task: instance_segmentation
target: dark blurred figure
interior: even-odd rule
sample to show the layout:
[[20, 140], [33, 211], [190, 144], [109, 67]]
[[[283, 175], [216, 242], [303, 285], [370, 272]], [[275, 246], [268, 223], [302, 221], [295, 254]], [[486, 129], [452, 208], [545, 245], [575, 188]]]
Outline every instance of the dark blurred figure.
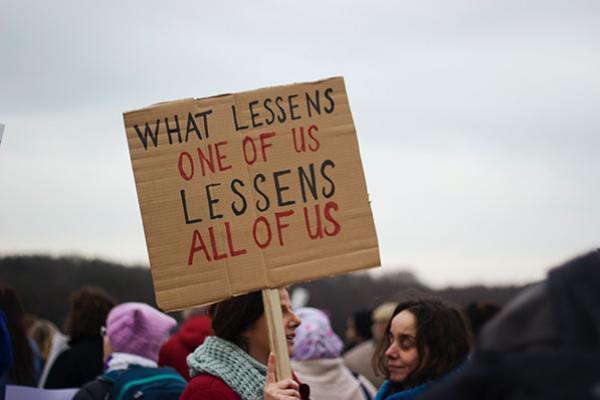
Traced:
[[8, 322], [6, 316], [2, 310], [0, 310], [0, 399], [5, 399], [5, 390], [6, 382], [4, 378], [5, 372], [11, 367], [12, 363], [12, 357], [10, 336], [8, 326]]
[[0, 309], [5, 313], [10, 339], [10, 344], [12, 356], [12, 365], [4, 373], [0, 379], [0, 386], [4, 387], [7, 384], [13, 384], [27, 386], [36, 386], [41, 369], [41, 362], [35, 343], [28, 338], [25, 331], [24, 314], [20, 299], [12, 288], [7, 286], [0, 286]]
[[465, 316], [468, 318], [471, 328], [474, 337], [477, 338], [482, 327], [490, 320], [500, 311], [500, 307], [494, 303], [484, 302], [478, 303], [474, 302], [469, 304], [467, 308], [464, 311]]
[[361, 310], [354, 313], [347, 321], [347, 326], [345, 334], [346, 340], [346, 345], [343, 352], [345, 352], [357, 345], [369, 340], [373, 337], [371, 327], [372, 327], [371, 310]]
[[158, 363], [159, 366], [168, 366], [172, 367], [184, 377], [187, 381], [191, 380], [187, 363], [187, 356], [203, 343], [206, 337], [214, 334], [212, 330], [211, 319], [205, 313], [205, 309], [200, 310], [188, 310], [182, 314], [186, 319], [178, 331], [169, 338], [167, 342], [163, 344], [159, 352]]
[[0, 377], [4, 374], [12, 364], [12, 357], [10, 336], [8, 328], [8, 324], [6, 316], [2, 310], [0, 310]]
[[102, 289], [97, 287], [85, 286], [70, 295], [70, 307], [65, 324], [65, 332], [69, 337], [69, 348], [60, 354], [50, 369], [45, 385], [46, 388], [69, 388], [80, 387], [85, 383], [92, 380], [103, 371], [103, 342], [100, 331], [110, 310], [116, 305], [115, 299]]
[[445, 399], [509, 400], [600, 399], [600, 252], [594, 252], [575, 259], [560, 267], [550, 271], [546, 280], [528, 288], [502, 309], [498, 315], [483, 328], [474, 353], [465, 369], [452, 379], [440, 385], [425, 397], [426, 400]]

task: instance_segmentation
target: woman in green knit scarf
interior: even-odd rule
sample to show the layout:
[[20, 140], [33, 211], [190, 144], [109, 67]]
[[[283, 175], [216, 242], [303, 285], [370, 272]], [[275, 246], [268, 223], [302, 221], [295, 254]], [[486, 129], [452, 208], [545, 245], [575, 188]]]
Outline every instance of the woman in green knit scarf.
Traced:
[[[263, 306], [261, 292], [254, 292], [246, 295], [227, 300], [212, 306], [210, 310], [215, 336], [207, 338], [187, 359], [192, 379], [182, 395], [180, 400], [209, 400], [213, 399], [236, 400], [308, 399], [308, 388], [291, 379], [276, 382], [273, 376], [275, 358], [270, 352], [267, 325]], [[292, 310], [288, 292], [280, 288], [279, 292], [282, 308], [283, 320], [289, 353], [293, 349], [295, 330], [301, 322]]]

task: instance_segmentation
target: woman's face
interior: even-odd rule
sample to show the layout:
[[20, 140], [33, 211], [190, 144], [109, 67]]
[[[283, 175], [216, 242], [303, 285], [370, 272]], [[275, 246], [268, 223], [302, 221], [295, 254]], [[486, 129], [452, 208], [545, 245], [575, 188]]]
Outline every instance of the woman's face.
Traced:
[[[268, 329], [265, 313], [248, 330], [245, 335], [248, 341], [249, 353], [256, 359], [266, 364], [270, 351]], [[295, 331], [300, 324], [300, 320], [293, 311], [288, 293], [286, 289], [279, 289], [279, 293], [285, 333], [287, 341], [288, 353], [292, 355], [294, 343]]]
[[419, 363], [419, 357], [416, 340], [416, 318], [410, 311], [404, 310], [392, 318], [389, 334], [390, 338], [390, 344], [384, 354], [387, 358], [387, 365], [390, 375], [391, 382], [399, 383], [403, 382], [411, 373], [415, 371]]

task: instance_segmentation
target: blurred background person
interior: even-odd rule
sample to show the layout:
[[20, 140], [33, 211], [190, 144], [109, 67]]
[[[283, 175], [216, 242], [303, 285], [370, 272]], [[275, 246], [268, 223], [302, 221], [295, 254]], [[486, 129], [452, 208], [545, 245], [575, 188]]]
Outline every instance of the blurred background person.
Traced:
[[4, 312], [6, 319], [10, 341], [10, 352], [12, 355], [12, 363], [8, 369], [0, 378], [0, 386], [4, 387], [6, 384], [10, 384], [28, 386], [36, 386], [41, 370], [41, 360], [36, 343], [29, 339], [25, 331], [24, 312], [21, 302], [15, 291], [10, 286], [0, 286], [0, 310]]
[[93, 379], [102, 373], [103, 361], [103, 346], [100, 331], [110, 310], [116, 305], [116, 300], [104, 290], [98, 287], [85, 286], [71, 294], [69, 310], [64, 326], [65, 332], [69, 337], [69, 348], [60, 353], [50, 368], [44, 387], [49, 388], [71, 388], [80, 387], [85, 383]]
[[494, 303], [486, 302], [471, 302], [464, 311], [465, 315], [468, 319], [474, 338], [478, 337], [479, 333], [485, 324], [489, 321], [500, 311], [500, 307]]
[[40, 378], [38, 382], [38, 388], [43, 388], [44, 387], [50, 370], [54, 363], [57, 358], [61, 353], [69, 348], [69, 337], [64, 334], [56, 327], [56, 330], [52, 336], [50, 347]]
[[106, 326], [103, 330], [103, 357], [106, 367], [103, 375], [85, 384], [75, 397], [75, 400], [101, 400], [109, 398], [122, 400], [143, 398], [167, 400], [178, 399], [186, 384], [185, 380], [172, 368], [159, 368], [157, 362], [160, 348], [168, 336], [170, 330], [176, 327], [176, 321], [171, 317], [144, 303], [129, 302], [118, 305], [111, 310], [106, 321]]
[[187, 356], [203, 343], [206, 337], [214, 334], [212, 330], [211, 320], [206, 314], [206, 308], [193, 309], [185, 310], [182, 314], [184, 321], [177, 332], [172, 335], [162, 346], [159, 353], [158, 362], [159, 366], [171, 366], [181, 374], [186, 380], [190, 381], [189, 369], [187, 362]]
[[355, 346], [368, 340], [372, 339], [372, 325], [371, 310], [361, 310], [356, 312], [350, 317], [347, 320], [346, 332], [345, 333], [346, 345], [343, 352], [346, 352]]
[[312, 400], [338, 399], [357, 400], [370, 400], [374, 397], [376, 390], [370, 382], [362, 376], [353, 374], [344, 364], [343, 360], [340, 356], [343, 345], [342, 340], [333, 332], [328, 316], [318, 309], [306, 307], [298, 309], [296, 312], [302, 323], [296, 330], [294, 345], [293, 357], [291, 362], [292, 368], [300, 380], [310, 386]]
[[366, 341], [356, 346], [343, 355], [344, 361], [347, 367], [354, 372], [365, 377], [377, 388], [383, 383], [384, 377], [374, 369], [371, 361], [378, 345], [386, 334], [386, 326], [390, 319], [397, 304], [392, 302], [387, 302], [380, 305], [374, 309], [371, 315], [372, 322], [371, 330], [373, 335], [372, 339]]
[[45, 365], [51, 350], [54, 337], [58, 332], [58, 328], [51, 322], [45, 319], [33, 317], [32, 322], [27, 331], [28, 336], [34, 341], [35, 341], [38, 347], [42, 361]]
[[458, 371], [468, 357], [471, 346], [471, 333], [461, 313], [455, 308], [436, 300], [414, 300], [400, 303], [393, 312], [392, 319], [387, 323], [385, 335], [378, 348], [373, 360], [374, 366], [387, 378], [377, 393], [376, 400], [388, 400], [411, 399], [421, 395], [437, 382]]

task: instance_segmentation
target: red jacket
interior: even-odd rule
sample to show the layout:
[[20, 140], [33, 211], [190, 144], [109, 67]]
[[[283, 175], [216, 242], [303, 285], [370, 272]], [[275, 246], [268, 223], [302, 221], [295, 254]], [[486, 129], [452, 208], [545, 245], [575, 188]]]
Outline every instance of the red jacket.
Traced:
[[[220, 379], [214, 376], [206, 374], [202, 374], [193, 378], [186, 387], [179, 400], [241, 400], [241, 397], [230, 388]], [[299, 382], [294, 375], [294, 380], [300, 383], [300, 390], [302, 398], [308, 400], [310, 392], [308, 385]]]
[[190, 381], [189, 370], [186, 359], [188, 355], [194, 351], [198, 346], [202, 344], [207, 336], [213, 335], [211, 320], [206, 316], [198, 316], [190, 319], [183, 323], [178, 332], [171, 336], [167, 342], [160, 349], [158, 361], [159, 366], [170, 366], [177, 370], [184, 378]]
[[220, 379], [214, 376], [205, 374], [201, 374], [193, 378], [186, 387], [179, 400], [241, 400], [240, 396], [236, 393]]

